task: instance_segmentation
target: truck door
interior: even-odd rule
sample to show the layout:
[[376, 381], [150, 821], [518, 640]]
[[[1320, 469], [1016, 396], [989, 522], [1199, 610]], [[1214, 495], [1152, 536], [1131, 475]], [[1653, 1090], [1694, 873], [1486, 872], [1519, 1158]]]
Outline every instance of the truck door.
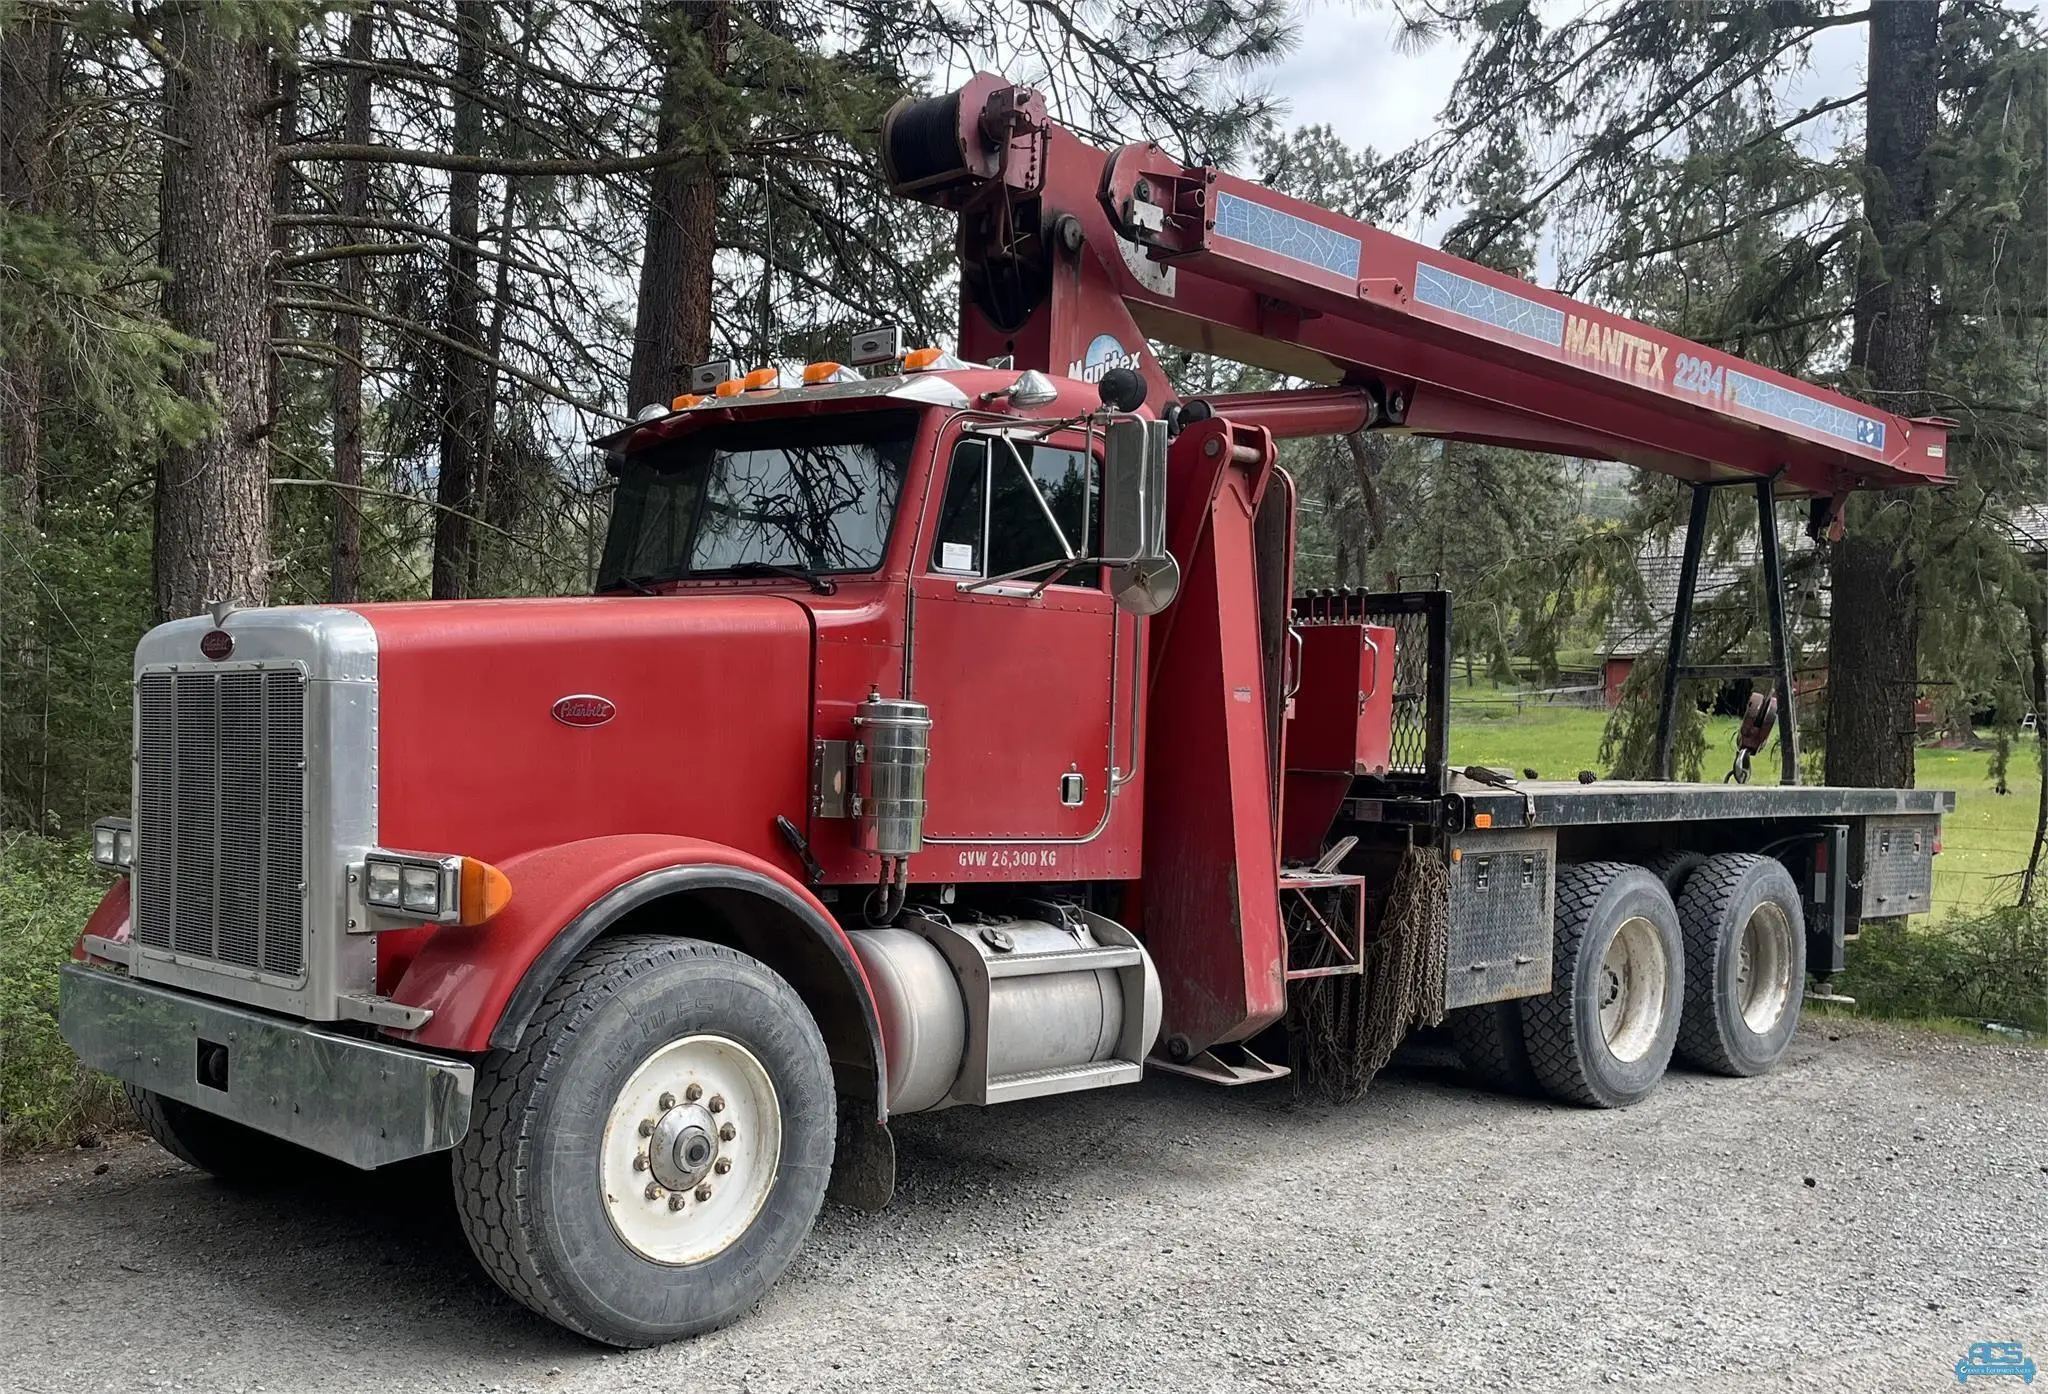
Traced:
[[[1039, 570], [1013, 580], [998, 579], [1076, 554], [1099, 554], [1099, 460], [1079, 434], [1042, 439], [963, 436], [953, 447], [913, 572], [912, 695], [930, 707], [932, 722], [926, 841], [971, 842], [1026, 838], [1084, 839], [1101, 827], [1109, 806], [1113, 726], [1129, 723], [1133, 620], [1116, 610], [1100, 567]], [[1125, 751], [1133, 748], [1130, 730], [1115, 736]], [[1113, 700], [1126, 708], [1122, 723], [1112, 718]], [[1018, 865], [1064, 865], [1062, 858]]]

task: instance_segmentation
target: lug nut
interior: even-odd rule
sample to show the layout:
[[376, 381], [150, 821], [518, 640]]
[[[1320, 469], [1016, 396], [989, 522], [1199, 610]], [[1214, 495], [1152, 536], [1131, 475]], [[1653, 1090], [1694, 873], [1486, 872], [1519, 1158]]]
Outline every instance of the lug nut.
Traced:
[[721, 1125], [719, 1133], [721, 1141], [732, 1141], [736, 1135], [736, 1129], [732, 1123], [728, 1122]]
[[638, 1125], [638, 1134], [644, 1137], [652, 1135], [658, 1125], [654, 1119], [643, 1119]]
[[732, 1161], [728, 1158], [719, 1158], [715, 1164], [714, 1169], [717, 1174], [723, 1175], [729, 1173], [732, 1167]]
[[702, 1096], [703, 1091], [701, 1085], [692, 1083], [686, 1087], [685, 1096], [686, 1101], [694, 1102]]
[[700, 1184], [695, 1191], [696, 1199], [701, 1202], [709, 1201], [713, 1194], [713, 1188], [708, 1184]]
[[677, 1098], [673, 1093], [665, 1092], [659, 1096], [659, 1106], [665, 1110], [671, 1109], [677, 1106]]
[[709, 1110], [714, 1113], [722, 1112], [725, 1107], [725, 1101], [722, 1095], [713, 1095], [708, 1102]]
[[645, 1197], [651, 1201], [660, 1199], [663, 1194], [663, 1189], [658, 1183], [650, 1182], [645, 1189]]
[[679, 1194], [671, 1194], [668, 1198], [668, 1207], [671, 1212], [681, 1211], [686, 1203], [684, 1197]]
[[634, 1158], [633, 1166], [636, 1171], [647, 1171], [651, 1164], [647, 1154], [639, 1154]]

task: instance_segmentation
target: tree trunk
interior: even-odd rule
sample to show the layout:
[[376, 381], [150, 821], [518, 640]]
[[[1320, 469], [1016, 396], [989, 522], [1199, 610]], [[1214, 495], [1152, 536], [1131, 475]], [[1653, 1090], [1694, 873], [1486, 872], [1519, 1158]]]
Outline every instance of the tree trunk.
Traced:
[[[362, 486], [364, 475], [362, 372], [363, 335], [361, 318], [350, 314], [336, 315], [333, 334], [338, 356], [332, 377], [333, 473], [330, 598], [343, 604], [361, 599]], [[365, 145], [370, 139], [373, 91], [370, 73], [360, 66], [350, 71], [346, 94], [343, 141]], [[367, 216], [371, 165], [353, 161], [342, 169], [338, 207], [343, 220], [356, 220]], [[347, 47], [348, 58], [366, 65], [374, 55], [374, 14], [367, 6], [351, 16]], [[367, 267], [363, 257], [343, 257], [337, 268], [338, 299], [349, 305], [364, 299]], [[359, 234], [347, 221], [336, 235], [344, 245]]]
[[[50, 155], [59, 95], [65, 26], [29, 10], [0, 28], [0, 203], [11, 213], [37, 215], [52, 212], [56, 194]], [[44, 393], [40, 337], [31, 331], [21, 336], [19, 354], [0, 361], [0, 492], [0, 505], [33, 529], [40, 512], [41, 411]]]
[[626, 403], [629, 413], [651, 403], [665, 404], [686, 386], [689, 367], [710, 358], [711, 304], [719, 179], [709, 137], [718, 115], [719, 85], [729, 61], [732, 28], [729, 4], [719, 3], [666, 7], [658, 19], [654, 43], [665, 47], [658, 144], [663, 151], [687, 143], [705, 151], [700, 157], [666, 166], [653, 173]]
[[176, 386], [191, 398], [213, 401], [221, 417], [215, 431], [194, 445], [167, 449], [158, 466], [155, 497], [154, 606], [159, 619], [190, 615], [216, 599], [259, 604], [268, 598], [267, 260], [275, 128], [265, 112], [270, 86], [270, 47], [260, 36], [223, 34], [216, 11], [204, 6], [171, 6], [163, 11], [165, 62], [163, 174], [159, 209], [161, 257], [170, 279], [163, 298], [166, 319], [174, 329], [206, 341], [211, 349], [177, 369]]
[[[2048, 852], [2048, 596], [2027, 606], [2031, 675], [2029, 698], [2035, 721], [2037, 768], [2041, 781], [2038, 792], [2036, 820], [2027, 862], [2022, 877], [2018, 903], [2025, 906], [2034, 904], [2041, 886], [2044, 852]], [[2048, 587], [2048, 575], [2043, 575], [2042, 584]]]
[[[480, 227], [480, 174], [454, 171], [449, 184], [449, 232], [454, 239], [447, 282], [444, 333], [455, 344], [444, 351], [444, 406], [442, 415], [436, 524], [432, 560], [432, 594], [435, 599], [459, 598], [467, 593], [474, 539], [471, 515], [480, 448], [489, 409], [479, 357], [483, 344], [477, 246]], [[485, 57], [491, 20], [489, 0], [455, 0], [457, 51], [453, 90], [453, 152], [461, 156], [482, 154], [485, 115], [480, 99], [485, 75]]]
[[[1852, 358], [1879, 404], [1901, 415], [1923, 414], [1931, 341], [1932, 299], [1924, 236], [1934, 210], [1934, 189], [1925, 158], [1937, 124], [1938, 8], [1934, 0], [1891, 0], [1870, 10], [1864, 205], [1869, 228], [1859, 266]], [[1916, 571], [1909, 540], [1912, 505], [1892, 500], [1880, 519], [1880, 501], [1857, 496], [1847, 514], [1847, 534], [1832, 552], [1826, 779], [1836, 785], [1912, 787], [1919, 637]]]
[[[298, 172], [288, 161], [279, 161], [273, 170], [271, 234], [272, 266], [280, 265], [292, 249], [293, 228], [289, 220], [293, 207]], [[295, 53], [280, 54], [275, 76], [275, 98], [277, 105], [277, 140], [281, 147], [295, 143], [298, 128], [301, 76]], [[275, 346], [287, 336], [289, 319], [280, 295], [272, 294], [270, 310], [266, 423], [273, 429], [283, 413], [284, 361]]]

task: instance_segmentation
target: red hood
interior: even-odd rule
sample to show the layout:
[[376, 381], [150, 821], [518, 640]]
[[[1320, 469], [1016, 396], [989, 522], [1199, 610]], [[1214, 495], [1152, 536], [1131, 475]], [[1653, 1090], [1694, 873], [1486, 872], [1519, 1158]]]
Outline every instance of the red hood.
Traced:
[[389, 848], [474, 855], [494, 862], [529, 849], [614, 833], [672, 833], [718, 841], [785, 864], [790, 858], [773, 831], [778, 812], [803, 822], [813, 703], [813, 633], [809, 612], [790, 596], [707, 595], [403, 603], [355, 607], [376, 630], [378, 645], [378, 841]]

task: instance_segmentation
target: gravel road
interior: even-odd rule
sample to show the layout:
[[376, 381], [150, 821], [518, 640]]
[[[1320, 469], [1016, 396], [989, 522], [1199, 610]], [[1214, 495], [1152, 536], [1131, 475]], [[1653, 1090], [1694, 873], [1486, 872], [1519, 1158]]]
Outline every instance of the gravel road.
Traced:
[[1614, 1114], [1499, 1099], [1467, 1090], [1442, 1054], [1413, 1048], [1363, 1102], [1343, 1109], [1294, 1103], [1285, 1085], [1226, 1092], [1160, 1076], [1132, 1089], [911, 1118], [900, 1123], [901, 1187], [892, 1209], [875, 1217], [829, 1207], [804, 1255], [758, 1311], [722, 1333], [659, 1350], [608, 1355], [541, 1322], [499, 1295], [472, 1263], [451, 1217], [412, 1188], [325, 1174], [263, 1197], [229, 1193], [137, 1138], [0, 1168], [0, 1390], [664, 1390], [892, 1390], [1582, 1390], [1599, 1385], [1696, 1391], [1956, 1389], [1953, 1365], [1973, 1340], [2020, 1340], [2048, 1368], [2048, 1051], [1977, 1044], [1867, 1025], [1808, 1024], [1779, 1074], [1745, 1082], [1674, 1073], [1646, 1104]]

